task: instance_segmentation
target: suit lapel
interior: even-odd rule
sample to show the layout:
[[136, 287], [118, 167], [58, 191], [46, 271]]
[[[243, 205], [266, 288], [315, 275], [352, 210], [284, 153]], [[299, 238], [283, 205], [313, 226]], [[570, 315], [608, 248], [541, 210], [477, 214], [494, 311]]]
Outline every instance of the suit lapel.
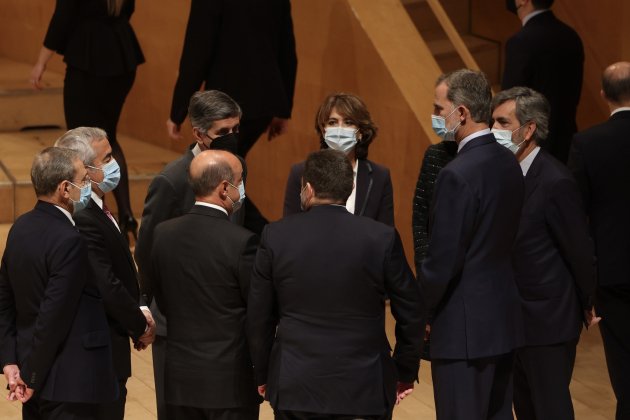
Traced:
[[91, 199], [86, 210], [91, 212], [94, 218], [101, 224], [106, 226], [106, 229], [110, 231], [110, 233], [116, 237], [119, 245], [124, 249], [128, 259], [134, 265], [133, 259], [129, 250], [129, 245], [125, 240], [121, 233], [118, 229], [101, 208]]
[[544, 159], [542, 150], [540, 150], [538, 154], [534, 159], [526, 175], [524, 180], [525, 186], [525, 192], [524, 203], [527, 203], [530, 197], [539, 186], [539, 176], [542, 164]]
[[372, 187], [373, 181], [373, 170], [369, 161], [363, 159], [359, 159], [357, 169], [357, 178], [356, 193], [354, 215], [362, 215], [364, 214]]

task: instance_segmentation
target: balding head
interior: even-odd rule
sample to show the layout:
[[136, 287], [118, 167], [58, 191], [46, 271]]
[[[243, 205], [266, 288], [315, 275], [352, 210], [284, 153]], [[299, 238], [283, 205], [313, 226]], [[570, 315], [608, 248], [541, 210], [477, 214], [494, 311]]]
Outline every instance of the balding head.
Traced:
[[189, 172], [189, 180], [194, 193], [197, 200], [214, 204], [224, 207], [229, 211], [231, 210], [231, 200], [226, 202], [230, 186], [237, 186], [242, 180], [242, 167], [241, 163], [237, 157], [231, 153], [219, 150], [208, 150], [200, 153], [192, 160]]
[[604, 72], [602, 78], [602, 93], [605, 99], [610, 103], [611, 107], [630, 106], [630, 62], [619, 62], [609, 66]]

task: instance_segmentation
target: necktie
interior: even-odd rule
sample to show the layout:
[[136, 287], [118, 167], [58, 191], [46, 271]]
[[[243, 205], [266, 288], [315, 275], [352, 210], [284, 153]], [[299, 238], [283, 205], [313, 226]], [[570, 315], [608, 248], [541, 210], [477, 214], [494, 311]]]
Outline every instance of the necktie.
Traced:
[[120, 232], [120, 229], [113, 216], [104, 202], [103, 203], [103, 210], [104, 212], [116, 227]]

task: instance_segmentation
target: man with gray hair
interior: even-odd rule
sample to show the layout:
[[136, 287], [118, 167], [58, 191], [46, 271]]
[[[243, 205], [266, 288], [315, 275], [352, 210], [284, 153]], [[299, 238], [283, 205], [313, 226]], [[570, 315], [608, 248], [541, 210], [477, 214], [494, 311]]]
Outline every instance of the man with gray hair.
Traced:
[[[147, 192], [135, 254], [136, 261], [139, 270], [141, 290], [147, 301], [151, 303], [151, 311], [157, 323], [156, 338], [152, 348], [155, 383], [158, 411], [158, 419], [166, 419], [164, 399], [164, 362], [167, 332], [166, 321], [153, 299], [153, 288], [154, 282], [150, 274], [151, 260], [150, 255], [153, 242], [153, 232], [159, 223], [185, 214], [192, 208], [195, 202], [194, 193], [189, 183], [189, 168], [194, 157], [206, 150], [225, 150], [235, 153], [237, 144], [236, 135], [239, 129], [241, 114], [241, 107], [225, 93], [215, 90], [196, 92], [191, 99], [188, 110], [196, 144], [178, 159], [168, 164], [152, 181]], [[243, 167], [245, 161], [241, 160]]]
[[137, 272], [129, 247], [121, 233], [119, 226], [107, 208], [104, 197], [105, 193], [113, 191], [117, 187], [120, 176], [120, 169], [112, 154], [112, 150], [105, 131], [99, 128], [87, 127], [78, 127], [67, 132], [56, 141], [55, 146], [75, 150], [82, 160], [90, 176], [93, 191], [84, 204], [85, 209], [75, 212], [74, 216], [77, 226], [87, 241], [89, 258], [93, 276], [104, 304], [112, 338], [112, 353], [115, 371], [119, 382], [120, 396], [114, 403], [100, 405], [99, 419], [120, 420], [124, 418], [125, 405], [127, 392], [126, 383], [131, 374], [130, 337], [138, 350], [146, 348], [154, 339], [155, 325], [149, 309], [140, 299]]
[[593, 261], [593, 248], [589, 236], [585, 212], [577, 185], [568, 169], [539, 145], [547, 137], [550, 106], [544, 96], [530, 88], [517, 87], [497, 93], [493, 101], [493, 132], [498, 142], [513, 152], [520, 163], [525, 183], [525, 196], [519, 229], [514, 247], [514, 267], [524, 315], [525, 346], [516, 350], [514, 369], [514, 410], [519, 420], [550, 418], [557, 419], [573, 419], [574, 415], [569, 386], [575, 361], [576, 349], [583, 323], [588, 327], [598, 322], [593, 310], [596, 282]]
[[509, 151], [497, 144], [488, 126], [491, 115], [491, 89], [483, 73], [465, 69], [444, 75], [439, 79], [435, 89], [433, 124], [436, 130], [453, 139], [458, 145], [457, 156], [439, 172], [431, 207], [428, 251], [418, 275], [427, 298], [429, 313], [430, 353], [437, 419], [512, 419], [512, 384], [511, 379], [513, 352], [522, 342], [522, 314], [512, 266], [512, 248], [516, 236], [523, 198], [523, 179], [517, 161]]
[[75, 227], [72, 215], [74, 204], [90, 193], [90, 179], [77, 153], [70, 149], [46, 148], [35, 157], [31, 171], [31, 178], [38, 201], [33, 210], [19, 217], [10, 230], [0, 269], [0, 361], [9, 386], [9, 399], [23, 401], [22, 415], [24, 419], [97, 419], [99, 404], [114, 401], [118, 396], [118, 388], [112, 364], [110, 336], [103, 304], [89, 269], [88, 248], [85, 240]]

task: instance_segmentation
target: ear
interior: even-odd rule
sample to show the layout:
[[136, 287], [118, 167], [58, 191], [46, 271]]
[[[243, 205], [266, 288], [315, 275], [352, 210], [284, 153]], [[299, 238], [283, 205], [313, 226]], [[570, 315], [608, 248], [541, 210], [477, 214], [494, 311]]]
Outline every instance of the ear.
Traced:
[[602, 88], [600, 91], [600, 95], [603, 99], [604, 101], [608, 102], [608, 99], [605, 94]]
[[63, 180], [58, 186], [57, 189], [61, 194], [62, 197], [67, 198], [69, 197], [69, 189], [71, 185], [67, 180]]
[[524, 140], [528, 141], [529, 140], [532, 138], [537, 128], [537, 124], [533, 121], [529, 122], [526, 128], [526, 131], [524, 136]]

